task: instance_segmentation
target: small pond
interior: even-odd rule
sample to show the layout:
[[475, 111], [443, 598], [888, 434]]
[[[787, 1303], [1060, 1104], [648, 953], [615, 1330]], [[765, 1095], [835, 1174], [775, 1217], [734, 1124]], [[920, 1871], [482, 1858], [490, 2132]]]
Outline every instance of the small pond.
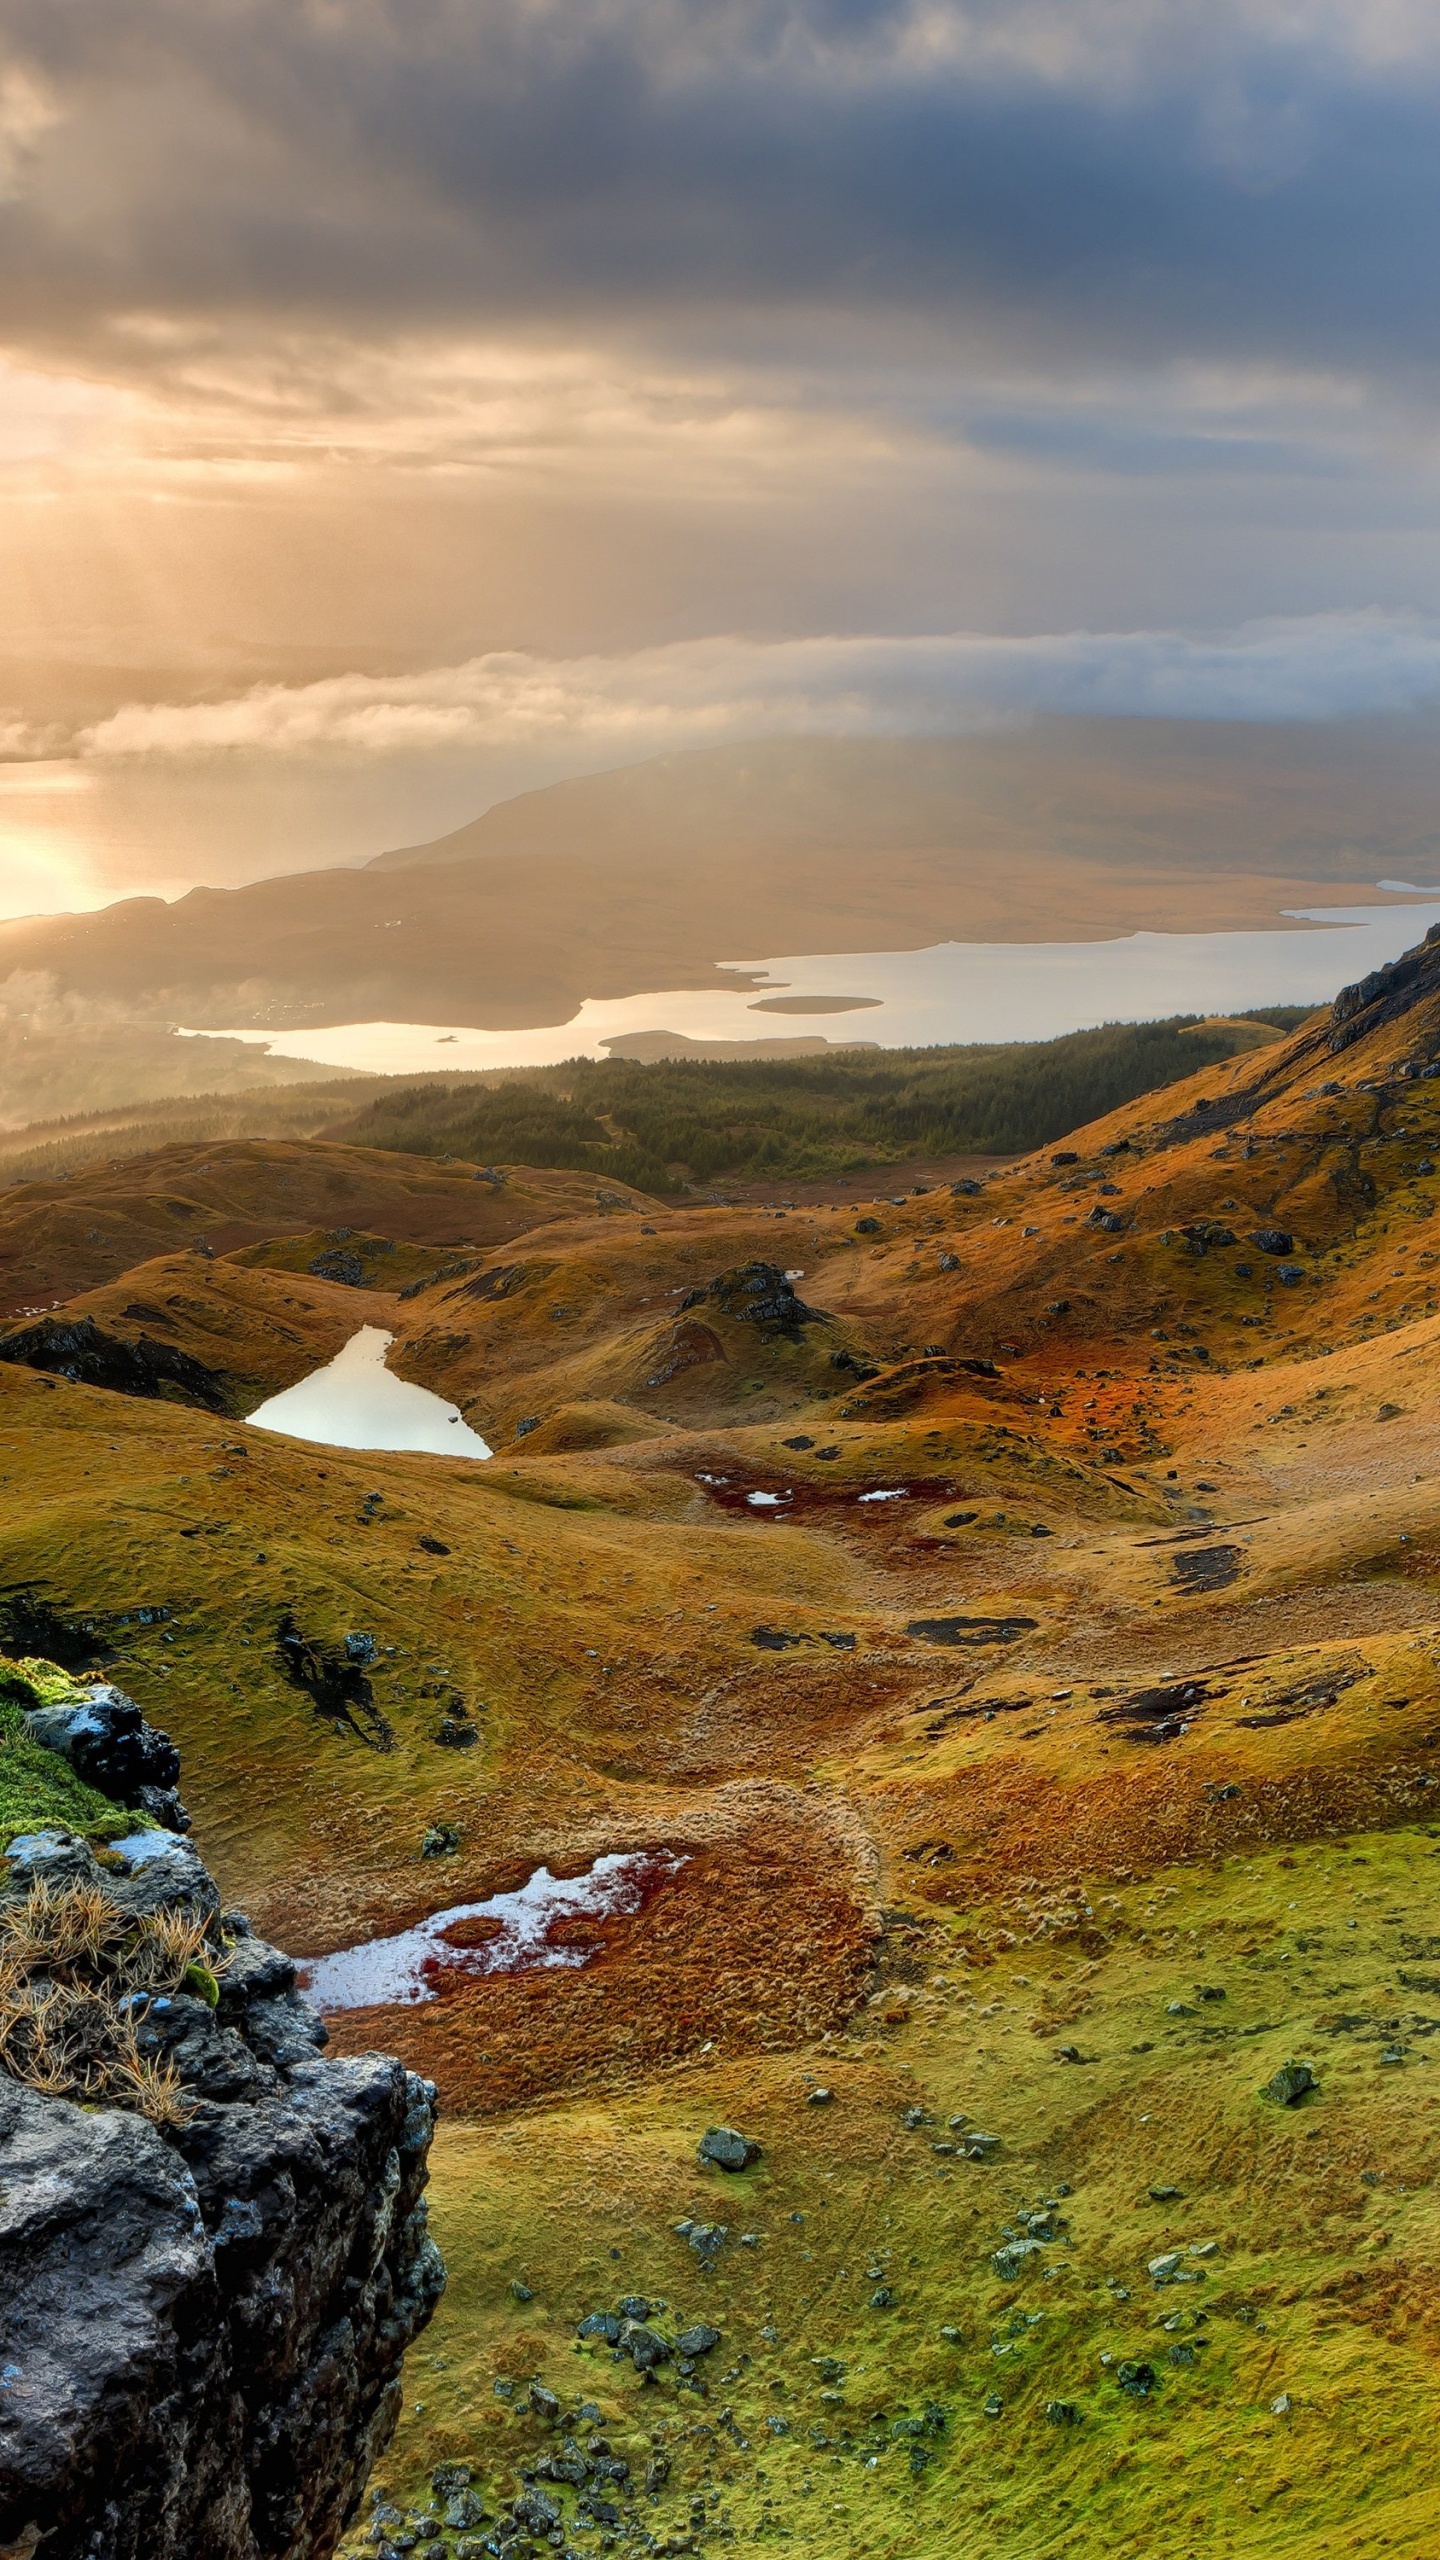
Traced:
[[368, 1325], [354, 1335], [328, 1364], [259, 1406], [247, 1419], [249, 1426], [329, 1446], [369, 1451], [408, 1450], [485, 1460], [493, 1454], [488, 1444], [465, 1423], [458, 1409], [429, 1390], [394, 1376], [384, 1364], [394, 1335]]

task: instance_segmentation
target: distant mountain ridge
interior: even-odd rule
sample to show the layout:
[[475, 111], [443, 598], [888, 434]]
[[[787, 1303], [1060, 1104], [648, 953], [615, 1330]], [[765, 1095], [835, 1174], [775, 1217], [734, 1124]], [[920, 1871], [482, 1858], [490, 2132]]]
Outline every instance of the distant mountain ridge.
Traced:
[[433, 844], [403, 848], [370, 864], [193, 892], [173, 903], [136, 898], [96, 912], [0, 924], [0, 980], [35, 972], [59, 993], [198, 1028], [294, 1029], [365, 1018], [518, 1029], [567, 1022], [585, 1000], [737, 984], [716, 964], [748, 956], [925, 948], [946, 941], [1092, 940], [1138, 930], [1208, 931], [1276, 926], [1295, 905], [1375, 898], [1375, 880], [1433, 864], [1440, 790], [1440, 738], [1417, 725], [1394, 731], [1102, 720], [1046, 722], [1024, 732], [960, 740], [781, 740], [666, 757], [520, 795]]

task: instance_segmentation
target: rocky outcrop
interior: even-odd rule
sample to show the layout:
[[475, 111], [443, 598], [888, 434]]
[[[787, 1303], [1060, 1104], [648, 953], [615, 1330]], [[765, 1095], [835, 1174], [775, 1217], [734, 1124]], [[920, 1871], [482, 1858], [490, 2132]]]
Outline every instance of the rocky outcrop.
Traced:
[[680, 1300], [681, 1314], [709, 1299], [720, 1313], [736, 1321], [779, 1330], [793, 1335], [805, 1324], [830, 1322], [830, 1318], [801, 1301], [785, 1271], [760, 1260], [719, 1273], [706, 1287], [693, 1289]]
[[1440, 991], [1440, 926], [1432, 926], [1418, 945], [1359, 981], [1342, 988], [1331, 1006], [1326, 1046], [1337, 1054], [1357, 1040], [1393, 1020], [1423, 999]]
[[174, 1832], [188, 1832], [191, 1822], [176, 1790], [180, 1772], [180, 1755], [168, 1735], [146, 1723], [137, 1704], [123, 1691], [109, 1683], [90, 1686], [79, 1700], [27, 1709], [24, 1721], [30, 1737], [65, 1758], [83, 1781], [122, 1806], [142, 1811]]
[[0, 1361], [26, 1366], [76, 1382], [146, 1398], [158, 1397], [167, 1385], [183, 1400], [214, 1412], [227, 1412], [230, 1402], [223, 1380], [189, 1353], [144, 1334], [134, 1342], [106, 1332], [89, 1316], [70, 1321], [48, 1318], [0, 1337]]
[[423, 2202], [436, 2092], [388, 2056], [324, 2059], [325, 2028], [297, 1992], [295, 1965], [227, 1912], [200, 1858], [181, 1837], [150, 1830], [97, 1859], [84, 1841], [52, 1831], [12, 1843], [0, 1867], [0, 1916], [73, 1891], [102, 1893], [132, 1927], [163, 1914], [206, 1931], [214, 1964], [191, 1965], [178, 1991], [127, 1995], [138, 2016], [136, 2050], [178, 2094], [167, 2122], [113, 2104], [81, 2106], [0, 2073], [0, 2560], [321, 2560], [332, 2551], [400, 2411], [402, 2358], [445, 2283]]

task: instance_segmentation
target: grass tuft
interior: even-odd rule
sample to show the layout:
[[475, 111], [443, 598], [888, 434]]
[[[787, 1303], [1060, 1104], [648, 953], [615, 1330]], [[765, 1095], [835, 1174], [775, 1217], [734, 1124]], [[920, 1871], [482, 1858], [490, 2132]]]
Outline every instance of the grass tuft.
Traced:
[[45, 2094], [127, 2107], [162, 2127], [184, 2124], [193, 2110], [175, 2067], [141, 2052], [139, 2038], [153, 1998], [186, 1989], [215, 2006], [225, 1954], [210, 1945], [203, 1921], [173, 1910], [133, 1919], [96, 1886], [53, 1887], [41, 1879], [26, 1898], [0, 1907], [0, 2065], [12, 2078]]

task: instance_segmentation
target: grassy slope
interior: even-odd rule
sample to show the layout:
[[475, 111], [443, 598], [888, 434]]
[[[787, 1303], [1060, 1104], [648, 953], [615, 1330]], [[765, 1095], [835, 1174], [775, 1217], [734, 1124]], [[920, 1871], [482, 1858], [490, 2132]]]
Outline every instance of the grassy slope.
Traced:
[[450, 1166], [315, 1141], [246, 1139], [162, 1146], [143, 1156], [90, 1165], [73, 1176], [8, 1186], [0, 1195], [0, 1301], [8, 1309], [47, 1303], [108, 1282], [148, 1260], [203, 1241], [224, 1252], [268, 1239], [363, 1226], [410, 1244], [465, 1248], [513, 1238], [557, 1217], [581, 1214], [595, 1202], [594, 1177], [519, 1167], [500, 1189], [476, 1178], [474, 1164]]
[[[1405, 1268], [1421, 1254], [1434, 1088], [1305, 1102], [1327, 1069], [1290, 1043], [1251, 1154], [1140, 1105], [1085, 1139], [1144, 1138], [1119, 1195], [1136, 1224], [1114, 1238], [1086, 1229], [1049, 1163], [1015, 1169], [975, 1203], [931, 1195], [855, 1237], [853, 1205], [824, 1219], [693, 1209], [550, 1229], [540, 1277], [500, 1299], [387, 1301], [411, 1371], [507, 1418], [544, 1402], [547, 1426], [490, 1467], [252, 1440], [227, 1422], [1, 1371], [0, 1528], [0, 1592], [24, 1585], [108, 1624], [121, 1676], [181, 1744], [199, 1839], [231, 1897], [302, 1951], [320, 1951], [611, 1848], [674, 1847], [688, 1863], [580, 1969], [495, 1979], [343, 2025], [437, 2073], [448, 2101], [433, 2191], [452, 2291], [417, 2358], [386, 2482], [411, 2493], [437, 2458], [474, 2459], [493, 2493], [540, 2430], [492, 2390], [496, 2376], [594, 2396], [623, 2447], [676, 2438], [673, 2476], [649, 2521], [684, 2538], [690, 2488], [709, 2480], [736, 2529], [826, 2552], [1151, 2554], [1427, 2547], [1429, 2442], [1436, 2422], [1434, 2020], [1440, 2013], [1440, 1899], [1430, 1822], [1440, 1736], [1439, 1325]], [[802, 1294], [840, 1319], [791, 1347], [715, 1318], [724, 1355], [645, 1388], [667, 1294], [757, 1251], [805, 1266]], [[573, 2346], [574, 2318], [633, 2287], [723, 2327], [706, 2401]], [[378, 1752], [283, 1681], [273, 1637], [284, 1608], [328, 1640], [361, 1626], [395, 1650], [373, 1684], [395, 1746]], [[1284, 1213], [1322, 1279], [1282, 1291], [1172, 1239], [1245, 1186], [1245, 1217]], [[252, 1261], [213, 1274], [239, 1326], [236, 1371], [276, 1318], [320, 1329], [360, 1300]], [[865, 1388], [827, 1366], [832, 1343], [989, 1348], [1002, 1319], [1023, 1353], [993, 1380], [902, 1363]], [[1066, 2183], [1070, 2239], [1031, 2277], [1002, 2283], [989, 2261], [1007, 2219]], [[1116, 1691], [1206, 1673], [1201, 1711], [1165, 1745], [1103, 1720]], [[742, 2181], [698, 2169], [693, 2143], [709, 2121], [740, 2121], [766, 2148]], [[949, 1610], [1036, 1622], [976, 1655], [910, 1631]], [[1215, 2239], [1204, 2285], [1154, 2292], [1144, 2265], [1164, 2245]], [[785, 1526], [724, 1505], [699, 1471], [804, 1497]], [[1290, 2055], [1313, 2063], [1321, 2089], [1292, 2115], [1256, 2094]], [[733, 2234], [708, 2278], [670, 2225], [703, 2207]], [[1004, 2140], [987, 2167], [932, 2151], [961, 2111]], [[1342, 1062], [1347, 1087], [1411, 1053], [1414, 1017]], [[756, 1649], [756, 1625], [854, 1635], [854, 1651]], [[433, 1738], [456, 1690], [484, 1736], [463, 1756]], [[1234, 1581], [1192, 1590], [1183, 1558], [1231, 1547]], [[1150, 2399], [1122, 2395], [1101, 2353], [1157, 2365]], [[463, 1836], [443, 1866], [419, 1858], [420, 1831], [442, 1818]], [[1193, 1093], [1219, 1097], [1271, 1059], [1208, 1070]], [[949, 2414], [941, 2437], [892, 2433], [931, 2402]], [[1357, 1161], [1375, 1187], [1352, 1206], [1329, 1172]], [[586, 1415], [638, 1437], [577, 1449]], [[905, 1482], [908, 1503], [861, 1508], [859, 1492]], [[1172, 2366], [1201, 2309], [1214, 2342]], [[1077, 1320], [1044, 1317], [1063, 1272]]]

